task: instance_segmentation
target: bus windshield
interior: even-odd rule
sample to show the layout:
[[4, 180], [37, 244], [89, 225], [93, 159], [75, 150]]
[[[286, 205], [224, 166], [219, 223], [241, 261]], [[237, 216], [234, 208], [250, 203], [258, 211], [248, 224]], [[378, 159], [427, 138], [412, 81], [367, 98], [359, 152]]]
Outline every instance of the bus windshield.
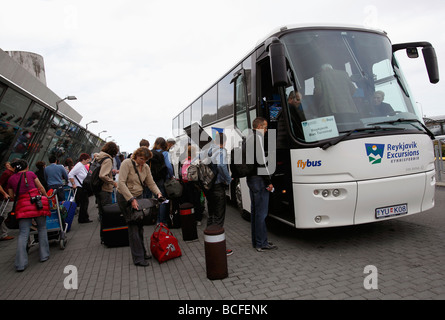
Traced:
[[401, 119], [422, 120], [392, 51], [392, 45], [385, 35], [377, 33], [349, 30], [304, 30], [283, 35], [281, 40], [285, 45], [289, 62], [289, 77], [292, 83], [286, 90], [288, 117], [292, 133], [298, 140], [308, 143], [332, 139], [347, 135], [363, 134], [368, 127], [370, 132], [386, 132], [390, 129], [420, 130], [425, 131], [421, 125], [415, 126], [412, 121], [395, 121]]

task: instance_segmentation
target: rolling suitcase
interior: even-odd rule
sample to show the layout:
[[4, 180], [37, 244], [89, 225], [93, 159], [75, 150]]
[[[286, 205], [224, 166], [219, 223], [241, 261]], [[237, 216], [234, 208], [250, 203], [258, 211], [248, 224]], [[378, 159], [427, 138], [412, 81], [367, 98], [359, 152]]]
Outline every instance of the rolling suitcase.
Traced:
[[128, 227], [126, 223], [125, 219], [117, 203], [109, 205], [105, 205], [103, 208], [103, 213], [101, 221], [101, 237], [102, 243], [109, 247], [129, 246]]

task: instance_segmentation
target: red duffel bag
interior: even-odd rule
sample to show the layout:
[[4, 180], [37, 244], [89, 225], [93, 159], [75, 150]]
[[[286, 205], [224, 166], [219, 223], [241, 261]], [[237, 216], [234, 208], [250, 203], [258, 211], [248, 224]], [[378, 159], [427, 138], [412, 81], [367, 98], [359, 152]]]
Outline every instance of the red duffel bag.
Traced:
[[178, 240], [174, 237], [172, 233], [166, 225], [160, 222], [156, 227], [151, 237], [150, 249], [153, 256], [161, 263], [177, 257], [180, 257], [182, 254], [181, 250], [178, 244]]

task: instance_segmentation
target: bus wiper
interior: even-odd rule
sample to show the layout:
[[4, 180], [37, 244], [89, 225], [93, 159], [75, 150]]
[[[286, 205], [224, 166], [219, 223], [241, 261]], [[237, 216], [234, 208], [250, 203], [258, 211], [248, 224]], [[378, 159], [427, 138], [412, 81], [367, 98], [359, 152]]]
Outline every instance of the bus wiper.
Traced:
[[335, 140], [330, 141], [324, 145], [322, 147], [323, 150], [327, 150], [328, 148], [337, 144], [345, 139], [352, 134], [356, 132], [371, 131], [375, 131], [383, 129], [379, 126], [373, 126], [375, 127], [363, 128], [359, 128], [348, 131], [345, 135], [341, 136]]
[[380, 122], [368, 124], [370, 125], [389, 124], [401, 123], [405, 122], [409, 123], [415, 127], [411, 122], [415, 122], [421, 125], [421, 126], [425, 131], [427, 135], [432, 139], [430, 140], [435, 140], [435, 136], [434, 135], [420, 120], [416, 119], [410, 119], [398, 118], [400, 119]]

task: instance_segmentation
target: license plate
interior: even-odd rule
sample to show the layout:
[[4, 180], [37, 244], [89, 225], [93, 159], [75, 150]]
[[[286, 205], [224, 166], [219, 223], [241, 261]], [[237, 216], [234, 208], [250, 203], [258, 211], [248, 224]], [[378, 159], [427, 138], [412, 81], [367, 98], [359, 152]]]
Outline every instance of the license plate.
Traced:
[[376, 219], [380, 219], [385, 218], [396, 216], [403, 215], [408, 213], [408, 205], [406, 204], [399, 204], [401, 205], [387, 206], [389, 207], [377, 208], [375, 212]]

